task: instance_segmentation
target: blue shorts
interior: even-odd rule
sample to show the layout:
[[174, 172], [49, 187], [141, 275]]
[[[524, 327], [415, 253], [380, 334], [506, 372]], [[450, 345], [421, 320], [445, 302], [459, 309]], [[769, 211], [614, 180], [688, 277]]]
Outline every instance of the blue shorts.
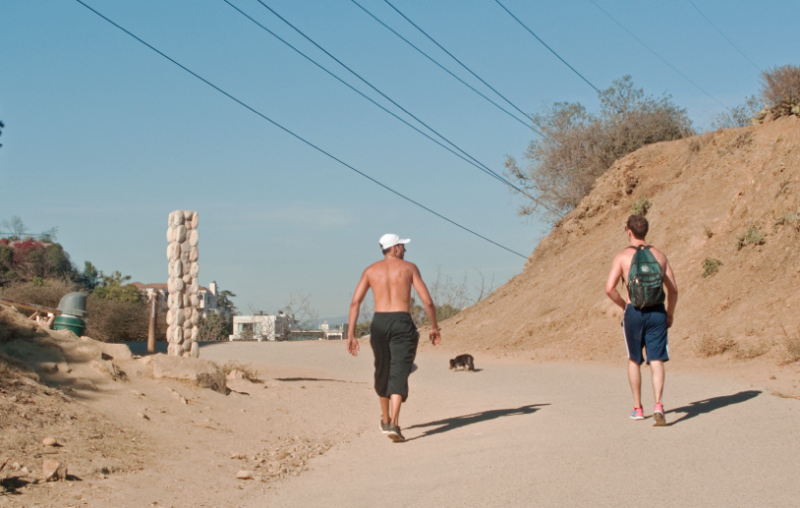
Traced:
[[644, 362], [642, 351], [646, 349], [646, 356], [648, 365], [652, 361], [660, 361], [665, 362], [669, 360], [668, 349], [667, 316], [665, 308], [663, 304], [641, 309], [637, 309], [629, 303], [624, 312], [622, 325], [629, 359], [636, 362], [640, 365]]

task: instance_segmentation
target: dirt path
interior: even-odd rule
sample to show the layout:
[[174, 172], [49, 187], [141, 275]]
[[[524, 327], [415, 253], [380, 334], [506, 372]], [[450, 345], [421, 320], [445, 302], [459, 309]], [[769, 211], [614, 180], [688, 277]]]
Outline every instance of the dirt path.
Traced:
[[[446, 356], [425, 352], [418, 357], [419, 370], [412, 375], [410, 402], [404, 406], [401, 421], [408, 443], [394, 445], [378, 431], [378, 406], [340, 399], [333, 380], [364, 381], [371, 377], [371, 353], [367, 347], [356, 360], [345, 355], [343, 343], [279, 344], [222, 345], [203, 348], [205, 359], [242, 359], [283, 372], [296, 368], [304, 384], [329, 388], [321, 392], [321, 406], [337, 412], [346, 407], [352, 424], [338, 430], [352, 439], [312, 462], [310, 471], [259, 492], [253, 490], [248, 506], [316, 507], [433, 506], [639, 506], [644, 503], [665, 506], [796, 506], [795, 482], [800, 469], [800, 456], [796, 453], [800, 440], [800, 401], [776, 397], [742, 382], [682, 373], [668, 374], [665, 402], [670, 427], [653, 429], [651, 418], [637, 423], [628, 418], [630, 403], [624, 369], [591, 365], [514, 363], [476, 358], [477, 373], [453, 373], [446, 368]], [[367, 387], [347, 397], [375, 398]], [[653, 396], [645, 395], [646, 409]]]

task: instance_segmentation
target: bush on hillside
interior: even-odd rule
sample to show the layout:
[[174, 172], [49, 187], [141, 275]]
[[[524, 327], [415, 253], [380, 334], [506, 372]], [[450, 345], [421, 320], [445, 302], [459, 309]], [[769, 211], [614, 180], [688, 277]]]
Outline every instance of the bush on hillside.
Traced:
[[736, 106], [727, 111], [722, 112], [716, 115], [711, 124], [712, 130], [745, 127], [752, 124], [752, 119], [758, 116], [759, 112], [763, 109], [763, 104], [759, 99], [754, 96], [750, 96], [743, 103]]
[[800, 67], [791, 65], [787, 65], [762, 72], [762, 99], [771, 112], [773, 117], [787, 116], [793, 114], [800, 116]]
[[590, 192], [596, 180], [617, 160], [647, 144], [683, 138], [694, 134], [686, 110], [675, 105], [668, 95], [657, 98], [645, 95], [642, 89], [636, 89], [629, 75], [615, 81], [611, 87], [599, 93], [602, 108], [598, 115], [591, 114], [579, 103], [555, 103], [546, 114], [535, 115], [532, 120], [545, 135], [543, 139], [531, 141], [524, 156], [530, 163], [526, 169], [520, 168], [512, 156], [505, 163], [507, 175], [537, 197], [536, 201], [520, 207], [519, 215], [530, 215], [543, 207], [554, 222], [558, 220], [578, 205], [582, 198]]
[[147, 306], [141, 303], [129, 303], [98, 298], [91, 294], [87, 300], [87, 310], [89, 314], [87, 325], [86, 335], [96, 340], [105, 342], [114, 341], [138, 341], [147, 340], [149, 320], [149, 315]]
[[0, 296], [10, 299], [22, 302], [56, 308], [61, 298], [66, 294], [71, 292], [78, 291], [78, 285], [70, 281], [55, 279], [43, 279], [41, 285], [33, 282], [16, 282], [0, 288]]
[[37, 277], [44, 279], [49, 278], [73, 278], [76, 273], [71, 263], [68, 255], [60, 244], [44, 242], [29, 239], [18, 241], [12, 241], [3, 237], [0, 241], [0, 284], [11, 282], [30, 281]]

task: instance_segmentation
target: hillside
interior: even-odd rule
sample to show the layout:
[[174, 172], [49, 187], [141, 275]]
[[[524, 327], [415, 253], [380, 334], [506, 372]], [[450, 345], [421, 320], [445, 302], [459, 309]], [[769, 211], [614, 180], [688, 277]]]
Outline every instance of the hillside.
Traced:
[[[602, 360], [624, 358], [625, 351], [620, 328], [621, 311], [604, 295], [604, 283], [614, 254], [628, 244], [623, 228], [633, 203], [644, 196], [651, 201], [649, 242], [666, 252], [677, 276], [680, 298], [670, 339], [672, 359], [717, 357], [716, 361], [738, 361], [754, 358], [777, 365], [790, 359], [787, 342], [799, 347], [800, 303], [800, 254], [797, 249], [800, 227], [800, 118], [789, 117], [752, 127], [717, 131], [686, 139], [649, 145], [616, 162], [577, 207], [560, 222], [532, 253], [522, 272], [485, 299], [443, 324], [443, 333], [453, 349], [474, 352], [485, 350], [539, 359]], [[765, 243], [736, 245], [751, 225], [757, 227]], [[705, 259], [721, 260], [718, 272], [703, 278]]]

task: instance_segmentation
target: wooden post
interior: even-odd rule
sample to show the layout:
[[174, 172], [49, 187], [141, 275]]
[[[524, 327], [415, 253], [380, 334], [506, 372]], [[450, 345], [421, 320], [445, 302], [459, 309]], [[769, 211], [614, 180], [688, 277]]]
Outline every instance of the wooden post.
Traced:
[[151, 297], [150, 302], [151, 307], [149, 321], [148, 336], [147, 349], [148, 353], [155, 353], [155, 338], [157, 326], [157, 322], [159, 293], [156, 289]]

